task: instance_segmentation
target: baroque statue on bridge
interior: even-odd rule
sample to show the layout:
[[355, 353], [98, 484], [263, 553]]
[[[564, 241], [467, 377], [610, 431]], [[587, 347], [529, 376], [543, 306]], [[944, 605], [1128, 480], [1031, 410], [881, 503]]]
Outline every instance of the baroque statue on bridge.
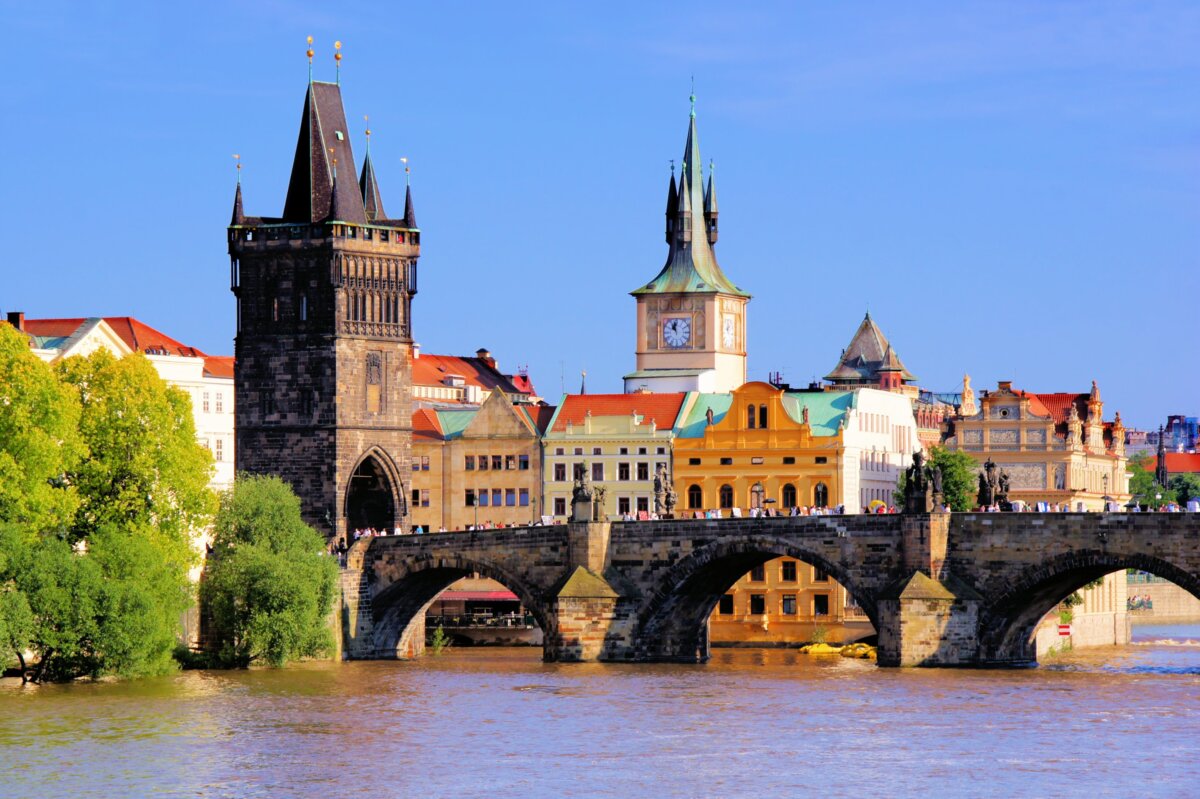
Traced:
[[942, 503], [942, 474], [939, 467], [926, 464], [924, 453], [919, 450], [913, 454], [913, 464], [907, 469], [904, 496], [904, 511], [908, 513], [928, 513], [940, 507]]
[[571, 517], [573, 521], [592, 521], [592, 507], [594, 492], [588, 476], [588, 464], [583, 464], [576, 477], [572, 491], [571, 506]]
[[995, 505], [1006, 511], [1011, 510], [1012, 506], [1008, 499], [1008, 493], [1010, 485], [1009, 475], [1001, 470], [989, 457], [985, 462], [983, 468], [978, 477], [979, 488], [977, 499], [979, 506], [985, 508]]

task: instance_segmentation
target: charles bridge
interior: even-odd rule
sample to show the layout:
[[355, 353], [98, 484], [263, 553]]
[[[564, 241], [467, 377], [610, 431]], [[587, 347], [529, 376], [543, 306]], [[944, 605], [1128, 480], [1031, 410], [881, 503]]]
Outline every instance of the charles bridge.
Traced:
[[474, 573], [493, 578], [514, 592], [543, 629], [546, 661], [704, 662], [708, 657], [707, 619], [723, 593], [752, 567], [785, 555], [820, 567], [837, 579], [862, 607], [879, 633], [878, 663], [890, 666], [1028, 665], [1037, 662], [1031, 636], [1037, 622], [1063, 598], [1098, 577], [1125, 568], [1145, 569], [1200, 596], [1200, 514], [1072, 513], [909, 513], [899, 514], [569, 523], [560, 525], [362, 539], [352, 547], [343, 576], [342, 633], [346, 658], [413, 658], [424, 651], [424, 610], [455, 579]]

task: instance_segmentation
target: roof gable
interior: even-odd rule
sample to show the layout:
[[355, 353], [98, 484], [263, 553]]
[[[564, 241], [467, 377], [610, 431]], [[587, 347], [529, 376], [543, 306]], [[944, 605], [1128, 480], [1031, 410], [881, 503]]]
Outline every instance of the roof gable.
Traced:
[[903, 381], [913, 381], [917, 379], [903, 365], [897, 353], [891, 348], [890, 343], [871, 317], [867, 313], [842, 355], [835, 369], [825, 376], [826, 380], [833, 382], [857, 381], [878, 382], [880, 370], [900, 372]]
[[565, 432], [568, 423], [582, 425], [589, 414], [593, 417], [631, 416], [635, 413], [643, 419], [643, 423], [654, 422], [657, 429], [669, 429], [674, 427], [686, 394], [678, 393], [591, 394], [570, 394], [564, 396], [554, 420], [552, 432]]

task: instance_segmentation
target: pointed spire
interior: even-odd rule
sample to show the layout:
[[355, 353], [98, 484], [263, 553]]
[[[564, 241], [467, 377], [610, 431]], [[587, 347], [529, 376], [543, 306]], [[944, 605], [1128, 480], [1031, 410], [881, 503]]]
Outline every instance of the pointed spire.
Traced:
[[[339, 87], [329, 83], [313, 82], [307, 88], [304, 107], [282, 220], [290, 222], [318, 222], [327, 219], [336, 193], [339, 220], [353, 224], [365, 224], [366, 216], [361, 197], [353, 181], [354, 159]], [[332, 177], [332, 158], [351, 171], [351, 178], [334, 184]]]
[[[332, 185], [330, 205], [328, 213], [324, 221], [328, 222], [341, 221], [347, 221], [342, 218], [342, 211], [338, 199], [338, 189], [337, 158], [331, 155], [332, 173]], [[332, 154], [333, 148], [330, 148]]]
[[677, 211], [678, 201], [678, 194], [675, 181], [674, 168], [674, 162], [672, 159], [671, 164], [671, 173], [669, 179], [668, 196], [665, 214], [666, 218], [666, 240], [669, 245], [672, 241], [675, 228], [675, 219]]
[[[366, 217], [368, 221], [373, 221], [386, 218], [382, 203], [381, 194], [377, 184], [376, 174], [371, 160], [370, 147], [370, 140], [371, 132], [369, 127], [366, 131], [366, 153], [359, 182], [360, 190], [363, 200]], [[368, 119], [364, 115], [364, 120]]]
[[715, 163], [710, 159], [708, 180], [704, 198], [704, 211], [709, 244], [715, 244], [718, 239], [718, 218], [719, 214], [715, 182]]
[[230, 226], [238, 226], [245, 224], [245, 218], [243, 210], [243, 204], [242, 193], [239, 174], [239, 180], [236, 187], [235, 196]]

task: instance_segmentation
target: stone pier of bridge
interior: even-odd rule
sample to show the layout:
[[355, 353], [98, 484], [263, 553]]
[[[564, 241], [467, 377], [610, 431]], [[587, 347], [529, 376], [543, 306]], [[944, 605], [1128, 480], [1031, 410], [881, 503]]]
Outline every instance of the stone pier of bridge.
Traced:
[[476, 573], [496, 580], [514, 592], [544, 632], [543, 656], [546, 661], [704, 662], [709, 657], [708, 618], [721, 596], [746, 572], [782, 555], [820, 567], [847, 589], [878, 631], [878, 664], [888, 666], [1028, 665], [1037, 661], [1032, 635], [1038, 620], [1066, 596], [1092, 580], [1121, 568], [1137, 568], [1159, 575], [1200, 596], [1200, 514], [927, 514], [598, 522], [365, 539], [352, 546], [342, 581], [342, 650], [347, 658], [411, 658], [424, 652], [424, 613], [441, 591], [460, 577]]

